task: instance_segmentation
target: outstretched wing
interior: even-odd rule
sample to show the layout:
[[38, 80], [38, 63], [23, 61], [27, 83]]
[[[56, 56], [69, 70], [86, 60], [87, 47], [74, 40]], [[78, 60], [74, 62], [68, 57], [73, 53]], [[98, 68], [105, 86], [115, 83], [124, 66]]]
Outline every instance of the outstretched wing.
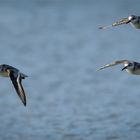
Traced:
[[104, 26], [99, 27], [99, 29], [106, 29], [110, 27], [118, 26], [124, 24], [129, 24], [127, 23], [131, 22], [128, 18], [124, 18], [118, 21], [113, 23], [112, 25]]
[[26, 106], [26, 98], [25, 94], [21, 81], [22, 79], [20, 73], [17, 74], [17, 76], [15, 76], [14, 72], [10, 71], [10, 74], [9, 75], [12, 82], [18, 95], [22, 102], [23, 102], [24, 106]]
[[128, 64], [130, 62], [127, 60], [119, 60], [117, 61], [112, 62], [114, 63], [107, 64], [104, 66], [98, 69], [98, 71], [106, 68], [114, 66], [120, 64]]

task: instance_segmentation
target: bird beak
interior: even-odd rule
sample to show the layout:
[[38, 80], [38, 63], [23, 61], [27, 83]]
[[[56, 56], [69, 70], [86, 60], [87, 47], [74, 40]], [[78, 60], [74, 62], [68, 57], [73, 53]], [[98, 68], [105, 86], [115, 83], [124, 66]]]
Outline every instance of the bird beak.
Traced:
[[132, 17], [128, 17], [128, 21], [126, 21], [126, 24], [130, 23], [133, 19]]
[[126, 67], [128, 66], [125, 66], [122, 70], [122, 71], [128, 68]]
[[133, 18], [129, 19], [128, 20], [126, 23], [126, 24], [130, 23], [133, 19]]
[[131, 22], [133, 20], [129, 20], [125, 23], [127, 24]]

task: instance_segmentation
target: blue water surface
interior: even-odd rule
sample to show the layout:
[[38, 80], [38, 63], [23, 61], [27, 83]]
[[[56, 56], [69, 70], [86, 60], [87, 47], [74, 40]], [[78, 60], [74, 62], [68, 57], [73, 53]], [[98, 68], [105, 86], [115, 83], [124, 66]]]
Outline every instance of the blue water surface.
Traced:
[[16, 67], [29, 76], [23, 82], [27, 98], [27, 107], [24, 107], [19, 99], [11, 82], [8, 78], [0, 78], [0, 140], [90, 140], [140, 140], [140, 77], [131, 75], [121, 71], [122, 66], [118, 66], [98, 72], [96, 70], [101, 66], [114, 60], [125, 59], [140, 61], [140, 30], [133, 28], [129, 25], [124, 25], [106, 30], [99, 30], [98, 27], [102, 25], [108, 25], [113, 22], [132, 14], [140, 15], [139, 9], [140, 1], [114, 0], [109, 0], [105, 1], [97, 0], [20, 0], [0, 0], [0, 63], [5, 63]]

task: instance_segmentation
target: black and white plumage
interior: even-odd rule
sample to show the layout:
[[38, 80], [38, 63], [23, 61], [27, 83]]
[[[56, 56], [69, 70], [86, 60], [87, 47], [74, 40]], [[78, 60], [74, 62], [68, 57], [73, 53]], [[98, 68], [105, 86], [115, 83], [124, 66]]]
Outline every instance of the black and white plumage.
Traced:
[[134, 61], [124, 60], [117, 60], [119, 61], [115, 61], [112, 63], [106, 64], [106, 65], [98, 69], [99, 70], [106, 69], [104, 68], [112, 67], [119, 64], [123, 64], [124, 65], [124, 69], [123, 67], [122, 71], [125, 70], [129, 73], [135, 75], [140, 75], [140, 63]]
[[10, 77], [11, 80], [18, 95], [25, 107], [26, 105], [26, 98], [24, 90], [21, 81], [22, 83], [22, 79], [24, 79], [28, 76], [24, 74], [19, 71], [18, 69], [8, 65], [4, 64], [3, 64], [1, 65], [0, 66], [0, 76], [6, 77]]
[[126, 18], [124, 18], [118, 21], [113, 23], [112, 25], [104, 26], [99, 27], [99, 29], [106, 29], [110, 27], [114, 27], [119, 25], [126, 24], [130, 23], [131, 25], [138, 29], [140, 29], [140, 16], [132, 15], [131, 15]]

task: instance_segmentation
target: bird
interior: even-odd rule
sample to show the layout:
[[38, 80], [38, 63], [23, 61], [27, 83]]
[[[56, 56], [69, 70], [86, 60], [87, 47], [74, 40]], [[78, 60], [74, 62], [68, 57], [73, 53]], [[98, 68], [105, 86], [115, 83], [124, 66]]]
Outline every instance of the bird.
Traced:
[[25, 79], [27, 76], [28, 78], [28, 76], [22, 73], [16, 68], [12, 66], [5, 64], [1, 64], [0, 67], [0, 76], [4, 77], [8, 77], [10, 78], [15, 89], [19, 97], [24, 105], [25, 107], [26, 105], [26, 97], [22, 84], [22, 79]]
[[136, 75], [140, 75], [140, 63], [138, 62], [126, 60], [119, 60], [115, 61], [111, 63], [107, 64], [104, 66], [98, 69], [97, 71], [110, 67], [112, 67], [119, 64], [123, 64], [125, 66], [121, 69], [123, 70], [121, 71], [126, 70], [126, 72], [128, 72], [130, 74]]
[[106, 29], [110, 27], [114, 27], [119, 25], [131, 23], [130, 24], [137, 29], [140, 29], [140, 16], [132, 15], [128, 16], [127, 18], [123, 18], [120, 20], [113, 23], [111, 24], [113, 25], [103, 26], [99, 27], [99, 29]]

